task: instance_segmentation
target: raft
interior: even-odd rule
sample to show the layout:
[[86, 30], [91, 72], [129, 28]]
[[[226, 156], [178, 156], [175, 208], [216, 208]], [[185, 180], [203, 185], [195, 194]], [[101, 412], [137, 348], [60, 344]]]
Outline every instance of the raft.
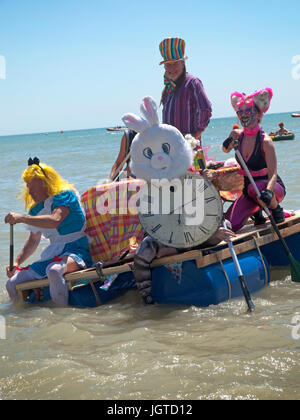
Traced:
[[[154, 260], [151, 265], [152, 275], [152, 297], [157, 304], [190, 305], [205, 307], [218, 304], [243, 295], [231, 255], [227, 244], [223, 242], [217, 246], [204, 249], [197, 249]], [[132, 271], [133, 258], [129, 254], [124, 259], [109, 266], [100, 263], [95, 267], [68, 274], [64, 278], [69, 286], [69, 305], [75, 307], [94, 307], [108, 303], [121, 296], [130, 290], [137, 290]], [[233, 240], [234, 247], [244, 274], [246, 284], [251, 294], [260, 291], [270, 283], [270, 268], [288, 266], [289, 262], [280, 242], [269, 222], [258, 228], [251, 224], [245, 225]], [[300, 262], [300, 210], [277, 226], [296, 260]], [[44, 300], [49, 299], [48, 278], [29, 283], [25, 283], [17, 286], [19, 297], [28, 302], [37, 303], [32, 288], [44, 287]]]
[[119, 127], [109, 127], [105, 129], [110, 132], [119, 131], [124, 131], [125, 129], [121, 127], [117, 126]]
[[290, 133], [292, 134], [282, 135], [271, 136], [272, 140], [275, 141], [290, 140], [294, 140], [295, 136], [294, 133]]

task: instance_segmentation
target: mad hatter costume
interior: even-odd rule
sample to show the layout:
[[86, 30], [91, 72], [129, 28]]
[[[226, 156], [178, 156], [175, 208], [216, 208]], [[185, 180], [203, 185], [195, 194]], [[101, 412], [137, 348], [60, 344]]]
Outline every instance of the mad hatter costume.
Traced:
[[201, 142], [201, 135], [209, 123], [212, 113], [211, 103], [208, 99], [201, 81], [197, 78], [186, 72], [185, 61], [187, 57], [185, 54], [185, 41], [180, 38], [176, 37], [174, 38], [166, 38], [159, 44], [159, 49], [163, 59], [159, 64], [164, 64], [165, 69], [164, 80], [165, 87], [162, 94], [161, 102], [163, 106], [162, 117], [163, 115], [163, 123], [175, 126], [183, 135], [190, 134]]

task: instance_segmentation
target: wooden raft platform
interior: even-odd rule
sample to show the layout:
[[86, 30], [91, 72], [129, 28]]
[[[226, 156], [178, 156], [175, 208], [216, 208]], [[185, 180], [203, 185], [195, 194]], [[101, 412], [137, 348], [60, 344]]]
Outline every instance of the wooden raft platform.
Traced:
[[[155, 267], [170, 263], [195, 260], [198, 268], [202, 268], [214, 264], [231, 257], [230, 251], [226, 242], [222, 241], [218, 246], [202, 249], [197, 249], [174, 255], [156, 259], [152, 262], [151, 267]], [[260, 253], [260, 246], [279, 240], [269, 221], [267, 223], [258, 228], [251, 224], [246, 225], [237, 235], [237, 237], [232, 239], [235, 251], [237, 255], [247, 252], [256, 248]], [[90, 284], [92, 288], [95, 281], [100, 281], [95, 267], [74, 272], [65, 275], [65, 280], [68, 284], [69, 290], [80, 281], [84, 281]], [[282, 223], [278, 224], [282, 237], [284, 238], [300, 232], [300, 210], [296, 210], [294, 214]], [[104, 265], [101, 275], [119, 274], [131, 271], [131, 265], [134, 257], [130, 256], [119, 263], [109, 266]], [[20, 299], [26, 299], [32, 289], [49, 286], [49, 281], [47, 277], [43, 279], [17, 285], [18, 295]], [[95, 296], [97, 294], [94, 289]]]

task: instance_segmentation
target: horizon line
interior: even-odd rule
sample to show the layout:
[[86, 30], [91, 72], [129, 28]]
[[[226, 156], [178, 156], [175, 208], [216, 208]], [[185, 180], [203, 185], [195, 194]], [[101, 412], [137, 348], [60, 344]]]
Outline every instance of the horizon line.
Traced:
[[[94, 130], [105, 129], [113, 126], [108, 126], [106, 127], [102, 127], [86, 128], [70, 129], [62, 130], [62, 129], [54, 131], [47, 131], [47, 130], [36, 132], [27, 132], [10, 134], [4, 135], [0, 135], [0, 139], [3, 137], [18, 136], [29, 135], [33, 135], [46, 134], [44, 135], [59, 133], [71, 132], [76, 131]], [[212, 117], [210, 121], [214, 120], [223, 119], [229, 119], [236, 118], [236, 114], [232, 116], [222, 117]], [[275, 112], [267, 114], [268, 115], [283, 114], [291, 114], [295, 112], [296, 111], [287, 111], [283, 112]], [[128, 127], [124, 127], [124, 131], [126, 128]]]

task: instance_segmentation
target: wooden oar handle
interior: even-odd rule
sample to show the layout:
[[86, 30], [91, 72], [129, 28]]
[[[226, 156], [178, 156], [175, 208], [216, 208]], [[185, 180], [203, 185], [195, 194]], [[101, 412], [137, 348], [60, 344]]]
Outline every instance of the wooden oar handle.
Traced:
[[13, 226], [15, 226], [11, 224], [10, 227], [10, 265], [10, 271], [12, 271], [14, 266], [14, 235]]
[[[255, 306], [251, 298], [251, 296], [248, 288], [246, 284], [245, 279], [238, 260], [233, 244], [229, 239], [228, 245], [238, 276], [239, 282], [247, 304], [249, 312], [253, 312], [255, 310]], [[226, 224], [224, 219], [223, 218], [222, 224], [225, 229], [227, 228]]]
[[124, 159], [115, 172], [112, 178], [112, 181], [114, 181], [118, 176], [123, 168], [123, 167], [130, 157], [131, 156], [131, 152], [129, 151], [127, 155], [126, 155]]

